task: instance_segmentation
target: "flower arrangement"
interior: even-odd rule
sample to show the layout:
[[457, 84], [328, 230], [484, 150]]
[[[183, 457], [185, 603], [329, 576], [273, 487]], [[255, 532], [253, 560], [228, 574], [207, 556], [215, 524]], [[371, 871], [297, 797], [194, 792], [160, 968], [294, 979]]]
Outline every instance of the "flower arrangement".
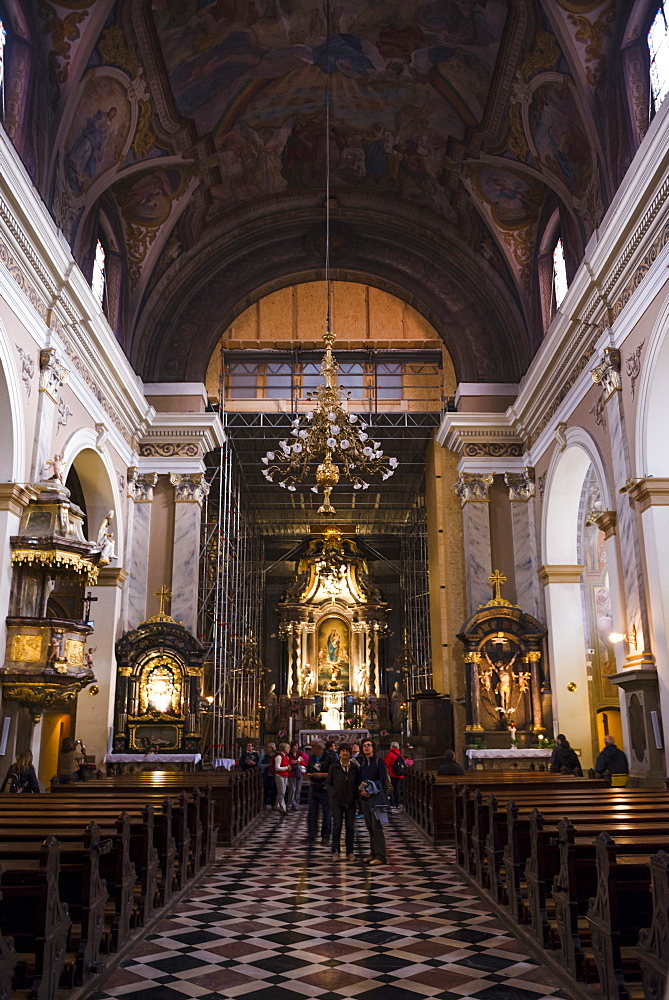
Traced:
[[278, 731], [277, 736], [282, 739], [288, 738], [287, 737], [287, 731], [282, 729]]

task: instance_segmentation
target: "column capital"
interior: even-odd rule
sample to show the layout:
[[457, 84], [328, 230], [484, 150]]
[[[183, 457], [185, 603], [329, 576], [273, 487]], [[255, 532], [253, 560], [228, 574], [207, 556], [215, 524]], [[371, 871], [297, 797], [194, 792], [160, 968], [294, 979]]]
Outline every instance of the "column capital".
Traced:
[[614, 348], [605, 348], [603, 352], [603, 359], [590, 373], [594, 383], [602, 386], [604, 397], [604, 402], [608, 401], [615, 392], [621, 391], [622, 387], [621, 374], [621, 358], [620, 351]]
[[204, 499], [209, 493], [210, 489], [209, 484], [205, 482], [205, 478], [203, 473], [194, 473], [188, 474], [170, 473], [170, 482], [175, 488], [175, 503], [196, 503], [201, 507]]
[[459, 479], [454, 485], [454, 490], [460, 499], [462, 506], [469, 502], [489, 502], [489, 486], [493, 484], [494, 477], [492, 473], [461, 473]]
[[617, 514], [615, 511], [603, 510], [592, 510], [589, 514], [585, 523], [588, 526], [597, 526], [600, 530], [604, 532], [606, 540], [612, 537], [616, 534]]
[[535, 473], [533, 467], [527, 467], [521, 472], [504, 473], [504, 481], [509, 490], [509, 500], [512, 502], [527, 502], [535, 496]]
[[130, 467], [127, 471], [127, 496], [136, 502], [143, 502], [145, 503], [153, 501], [153, 490], [157, 483], [158, 479], [158, 473], [140, 473], [137, 467]]
[[30, 500], [37, 497], [37, 493], [32, 487], [24, 485], [11, 483], [0, 483], [0, 510], [8, 511], [20, 517], [24, 508], [28, 504]]
[[544, 565], [539, 568], [538, 574], [540, 582], [545, 586], [550, 584], [573, 583], [580, 583], [585, 565], [563, 565], [555, 564], [553, 565]]
[[40, 361], [39, 392], [45, 392], [56, 404], [58, 400], [58, 392], [61, 386], [69, 381], [70, 370], [60, 363], [55, 348], [47, 348], [40, 351]]
[[625, 491], [629, 493], [633, 500], [638, 503], [642, 512], [653, 506], [669, 506], [669, 478], [661, 478], [649, 477], [633, 481], [628, 487], [626, 483]]

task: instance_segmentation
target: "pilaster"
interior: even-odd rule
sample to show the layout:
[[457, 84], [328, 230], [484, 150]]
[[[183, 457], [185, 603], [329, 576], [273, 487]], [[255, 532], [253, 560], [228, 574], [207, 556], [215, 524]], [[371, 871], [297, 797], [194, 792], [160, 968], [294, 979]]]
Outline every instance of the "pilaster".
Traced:
[[488, 578], [492, 571], [492, 563], [489, 506], [489, 488], [493, 481], [493, 475], [489, 473], [461, 473], [458, 481], [453, 487], [462, 504], [464, 544], [466, 559], [466, 583], [468, 614], [472, 615], [478, 607], [489, 599], [489, 585]]
[[201, 511], [203, 500], [209, 493], [209, 485], [205, 482], [203, 473], [186, 474], [172, 473], [169, 478], [174, 490], [174, 498], [175, 504], [172, 573], [172, 616], [182, 623], [187, 629], [195, 634], [197, 631]]
[[128, 518], [128, 540], [127, 544], [129, 575], [128, 585], [126, 589], [126, 609], [125, 622], [128, 627], [135, 628], [146, 618], [151, 518], [151, 504], [153, 500], [153, 492], [158, 480], [157, 473], [140, 472], [136, 467], [130, 467], [127, 474], [128, 497], [134, 502], [129, 505]]
[[33, 456], [32, 476], [34, 481], [41, 479], [46, 467], [46, 463], [51, 457], [54, 423], [60, 398], [60, 387], [69, 380], [70, 372], [62, 363], [53, 347], [40, 350], [39, 395]]
[[540, 618], [540, 603], [537, 588], [537, 576], [538, 562], [535, 523], [535, 494], [534, 469], [527, 467], [521, 472], [507, 472], [504, 476], [504, 482], [508, 488], [511, 514], [515, 572], [516, 600], [520, 607], [527, 613], [537, 618]]

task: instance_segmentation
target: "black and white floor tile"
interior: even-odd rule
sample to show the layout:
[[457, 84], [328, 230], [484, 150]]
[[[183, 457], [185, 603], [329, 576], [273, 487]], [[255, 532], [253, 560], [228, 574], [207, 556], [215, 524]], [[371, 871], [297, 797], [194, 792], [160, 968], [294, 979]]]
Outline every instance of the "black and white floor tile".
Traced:
[[[149, 937], [137, 945], [130, 959], [109, 976], [93, 1000], [126, 997], [130, 1000], [183, 1000], [187, 998], [262, 1000], [298, 1000], [302, 997], [338, 1000], [417, 1000], [421, 997], [451, 1000], [570, 1000], [550, 972], [525, 955], [520, 944], [459, 876], [452, 864], [452, 850], [430, 848], [401, 814], [393, 814], [387, 834], [389, 864], [372, 868], [360, 863], [332, 863], [329, 846], [306, 844], [305, 812], [300, 811], [283, 820], [270, 815], [240, 846], [225, 852], [213, 870]], [[358, 823], [356, 852], [363, 857], [368, 843], [361, 819]]]

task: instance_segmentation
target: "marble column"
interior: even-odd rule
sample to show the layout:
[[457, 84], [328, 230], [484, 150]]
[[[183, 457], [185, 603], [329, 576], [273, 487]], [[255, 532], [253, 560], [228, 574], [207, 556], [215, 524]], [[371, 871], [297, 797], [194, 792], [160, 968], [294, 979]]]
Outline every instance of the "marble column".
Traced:
[[492, 572], [491, 540], [488, 490], [493, 481], [493, 475], [489, 473], [472, 474], [463, 472], [454, 488], [461, 501], [463, 518], [464, 549], [466, 557], [466, 586], [468, 615], [474, 614], [479, 606], [486, 603], [490, 598], [490, 584], [488, 579]]
[[[616, 492], [617, 533], [619, 541], [622, 578], [625, 601], [625, 627], [622, 632], [636, 630], [636, 641], [629, 643], [628, 666], [641, 666], [654, 663], [650, 647], [650, 635], [637, 516], [633, 501], [627, 490]], [[610, 438], [610, 447], [613, 470], [613, 481], [620, 486], [630, 482], [631, 466], [623, 406], [620, 370], [620, 351], [607, 347], [602, 361], [591, 373], [594, 382], [602, 386], [602, 399], [605, 404]]]
[[36, 431], [32, 470], [33, 481], [38, 481], [51, 475], [50, 471], [46, 469], [46, 462], [52, 458], [53, 427], [60, 399], [59, 394], [60, 387], [68, 381], [70, 373], [68, 369], [60, 363], [54, 348], [40, 350], [40, 367], [39, 394]]
[[483, 727], [480, 721], [480, 687], [478, 667], [481, 656], [480, 652], [472, 651], [464, 654], [464, 661], [468, 666], [468, 682], [470, 709], [470, 718], [466, 726], [466, 731], [471, 732], [483, 732]]
[[586, 654], [586, 640], [583, 621], [581, 580], [584, 567], [580, 565], [545, 565], [539, 569], [539, 577], [544, 586], [548, 625], [553, 713], [556, 730], [565, 732], [572, 745], [581, 750], [581, 761], [584, 771], [592, 766], [592, 734], [590, 714]]
[[209, 485], [205, 482], [203, 473], [185, 474], [171, 473], [170, 482], [175, 488], [175, 507], [173, 547], [171, 616], [182, 623], [192, 634], [197, 634], [198, 614], [199, 566], [201, 515], [202, 501], [209, 492]]
[[126, 605], [125, 622], [127, 627], [135, 628], [146, 619], [151, 513], [151, 504], [153, 500], [153, 490], [157, 483], [158, 477], [157, 473], [139, 473], [136, 467], [130, 467], [127, 474], [128, 494], [133, 502], [129, 509], [128, 545], [126, 550], [129, 554], [127, 560], [129, 576], [126, 591]]
[[641, 512], [643, 544], [648, 574], [648, 587], [652, 638], [656, 660], [658, 689], [664, 750], [669, 771], [669, 560], [667, 556], [669, 549], [669, 478], [658, 478], [639, 480], [630, 491]]
[[[96, 650], [92, 655], [96, 680], [95, 685], [84, 689], [78, 696], [75, 737], [82, 740], [89, 755], [95, 755], [98, 766], [102, 765], [104, 755], [107, 751], [110, 732], [114, 725], [116, 682], [115, 642], [120, 632], [119, 624], [124, 586], [128, 576], [127, 571], [121, 568], [102, 567], [99, 572], [97, 585], [91, 588], [92, 595], [97, 598], [91, 614], [95, 623], [94, 631], [88, 639], [87, 647]], [[92, 695], [94, 688], [98, 688], [98, 694]]]
[[541, 655], [541, 651], [530, 651], [527, 655], [526, 659], [530, 664], [530, 671], [532, 719], [531, 730], [535, 732], [545, 730], [543, 719], [541, 700], [541, 684], [539, 666]]
[[516, 591], [516, 601], [523, 611], [538, 619], [541, 614], [537, 582], [538, 565], [535, 524], [535, 496], [534, 469], [526, 468], [522, 473], [505, 473], [504, 480], [509, 490], [512, 527]]

